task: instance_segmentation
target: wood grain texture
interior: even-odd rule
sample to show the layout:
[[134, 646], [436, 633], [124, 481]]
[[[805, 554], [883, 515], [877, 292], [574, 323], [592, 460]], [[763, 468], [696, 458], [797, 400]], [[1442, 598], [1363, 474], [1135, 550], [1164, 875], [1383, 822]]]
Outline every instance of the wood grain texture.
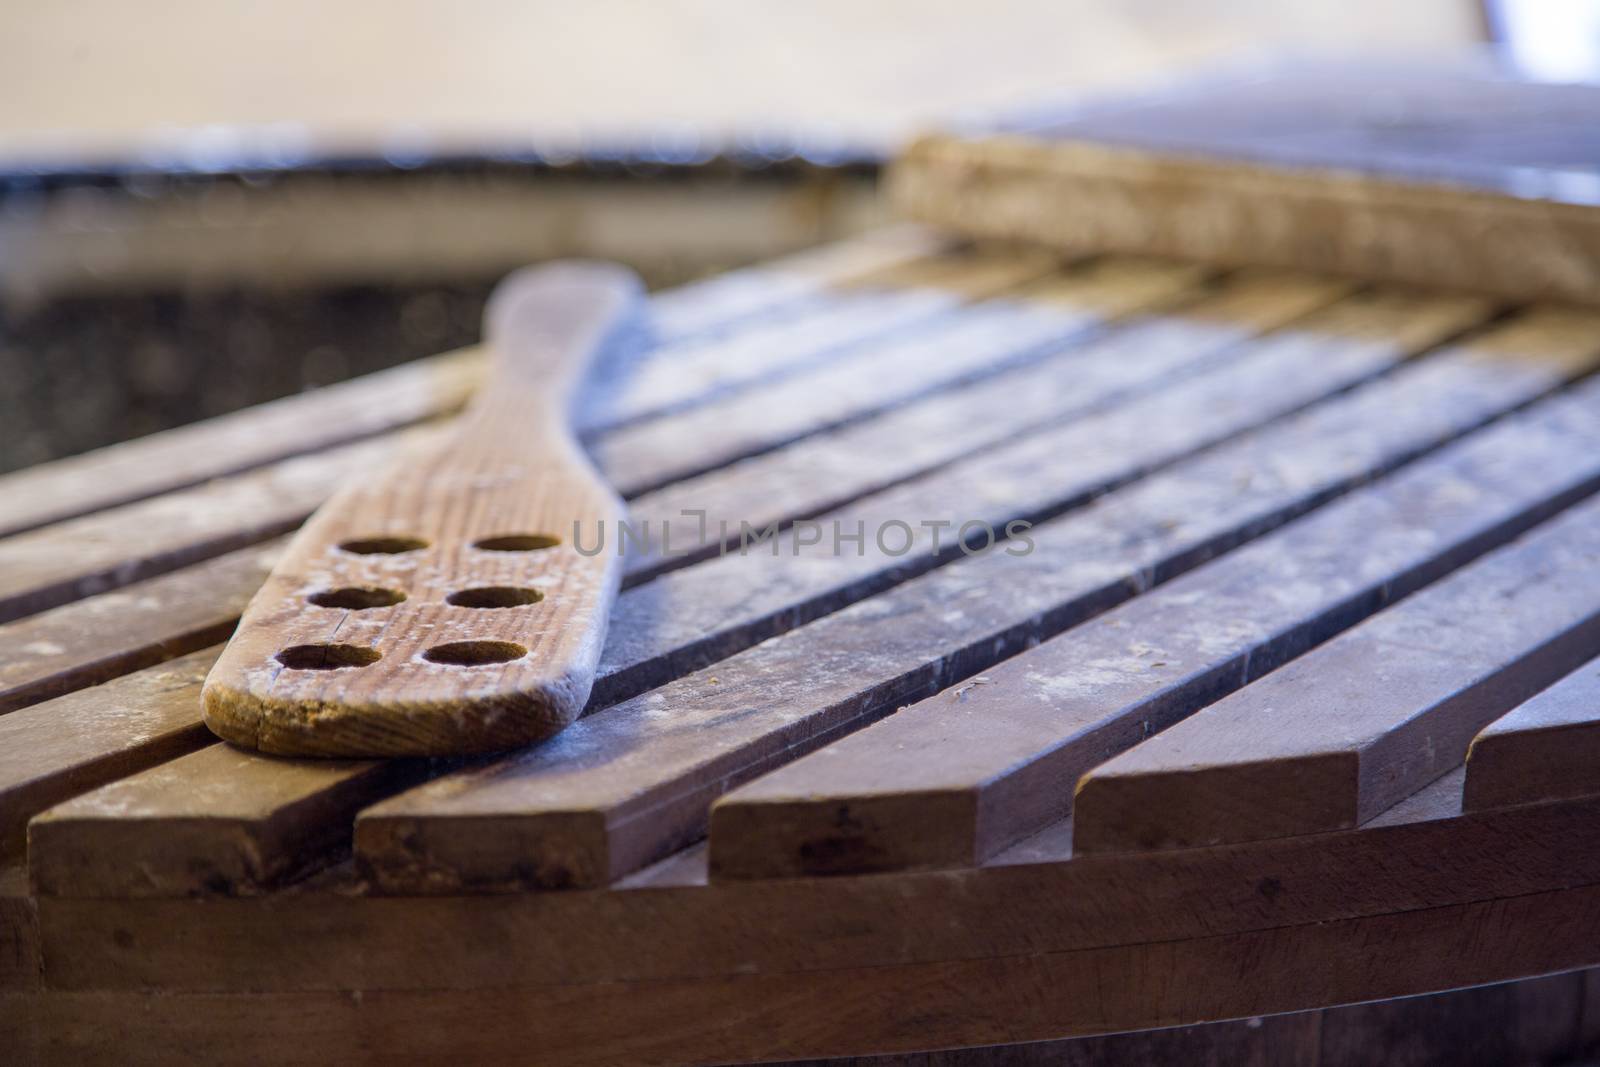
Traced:
[[[1509, 324], [1450, 359], [1431, 359], [1317, 407], [1295, 419], [1202, 455], [1029, 532], [1033, 550], [1019, 556], [999, 550], [967, 558], [583, 720], [552, 744], [485, 768], [441, 779], [364, 812], [357, 824], [357, 853], [385, 887], [406, 892], [604, 884], [691, 841], [703, 831], [708, 804], [727, 789], [971, 674], [1178, 574], [1512, 408], [1558, 387], [1600, 357], [1580, 323], [1537, 317]], [[1513, 360], [1495, 356], [1509, 339], [1550, 334], [1567, 340]]]
[[840, 359], [909, 328], [935, 321], [959, 306], [1049, 271], [1060, 263], [1059, 256], [1039, 251], [979, 250], [929, 255], [856, 276], [815, 300], [750, 321], [745, 329], [662, 347], [620, 379], [599, 400], [598, 414], [585, 421], [585, 428], [615, 427], [672, 414], [711, 397], [735, 393], [762, 381], [773, 380]]
[[[1461, 814], [1459, 775], [1453, 789], [1429, 787], [1431, 806], [1361, 830], [1203, 849], [1070, 857], [1070, 833], [986, 867], [863, 878], [819, 878], [707, 883], [703, 868], [674, 879], [641, 879], [603, 891], [505, 895], [375, 896], [346, 869], [266, 897], [138, 898], [40, 896], [48, 985], [58, 989], [163, 988], [194, 991], [476, 988], [578, 984], [889, 965], [1064, 951], [1235, 933], [1508, 897], [1594, 881], [1594, 852], [1560, 845], [1592, 839], [1593, 800]], [[191, 942], [172, 941], [175, 927], [193, 931]], [[497, 948], [484, 953], [474, 927]], [[1412, 859], [1385, 867], [1384, 856]]]
[[975, 136], [935, 135], [913, 144], [896, 163], [889, 184], [902, 214], [973, 236], [1034, 240], [1070, 251], [1158, 254], [1228, 265], [1254, 264], [1326, 271], [1369, 279], [1450, 286], [1521, 300], [1552, 299], [1600, 303], [1600, 211], [1586, 182], [1570, 176], [1584, 171], [1600, 95], [1592, 86], [1527, 84], [1510, 77], [1386, 70], [1374, 64], [1336, 67], [1298, 62], [1089, 109], [1053, 122], [1036, 116], [1019, 129]]
[[1587, 502], [1572, 510], [1089, 773], [1078, 786], [1073, 841], [1081, 851], [1174, 847], [1314, 832], [1359, 824], [1462, 762], [1476, 732], [1589, 657], [1600, 638], [1600, 503]]
[[1464, 805], [1472, 810], [1574, 797], [1600, 792], [1600, 659], [1593, 659], [1484, 728], [1473, 741], [1468, 756]]
[[722, 331], [784, 306], [807, 301], [834, 286], [913, 260], [935, 255], [949, 247], [953, 241], [936, 231], [912, 225], [887, 227], [707, 278], [652, 295], [650, 318], [651, 336], [662, 346], [695, 336]]
[[[1001, 531], [1016, 518], [1036, 522], [1199, 449], [1381, 373], [1484, 314], [1478, 301], [1390, 293], [1349, 298], [1304, 320], [1297, 329], [1255, 341], [1236, 357], [1149, 396], [957, 463], [824, 516], [827, 521], [874, 529], [903, 515], [948, 524], [951, 531], [976, 518]], [[914, 553], [893, 555], [869, 538], [859, 554], [797, 545], [793, 531], [780, 537], [774, 554], [759, 550], [690, 567], [624, 593], [615, 611], [590, 710], [623, 699], [924, 571], [959, 554], [953, 532], [937, 552], [922, 529]], [[365, 764], [345, 764], [307, 779], [309, 789], [284, 795], [268, 776], [227, 774], [224, 762], [195, 759], [140, 778], [142, 804], [106, 800], [92, 820], [78, 820], [76, 834], [95, 844], [77, 849], [74, 876], [80, 892], [145, 893], [260, 892], [268, 879], [303, 868], [308, 858], [268, 852], [301, 847], [303, 839], [284, 830], [294, 820], [325, 817], [325, 810], [308, 802], [314, 789], [376, 801], [394, 784]], [[190, 852], [233, 854], [247, 827], [251, 863], [194, 865], [175, 853], [142, 847], [148, 818], [185, 821]], [[226, 795], [235, 815], [229, 822], [204, 820], [218, 795]], [[218, 878], [224, 868], [237, 879]]]
[[[36, 902], [28, 893], [26, 870], [21, 865], [9, 863], [0, 869], [0, 998], [10, 991], [34, 989], [41, 983], [42, 963]], [[17, 1047], [14, 1043], [6, 1045], [7, 1023], [0, 1021], [0, 1046]]]
[[985, 859], [1069, 813], [1078, 779], [1097, 764], [1265, 674], [1302, 651], [1531, 526], [1600, 486], [1600, 385], [1592, 384], [1503, 421], [1067, 633], [985, 671], [982, 682], [943, 692], [744, 786], [717, 802], [711, 819], [712, 869], [720, 877], [770, 877], [968, 865]]
[[[36, 892], [129, 895], [238, 892], [287, 880], [348, 847], [350, 819], [369, 798], [420, 780], [426, 769], [426, 761], [277, 760], [222, 744], [214, 744], [171, 761], [128, 776], [51, 809], [29, 825], [29, 873]], [[124, 880], [118, 885], [107, 881], [101, 824], [107, 819], [117, 823], [119, 845], [140, 860], [113, 868]], [[169, 881], [167, 871], [181, 872]], [[263, 802], [272, 810], [263, 817]]]
[[227, 640], [243, 610], [269, 572], [284, 544], [276, 541], [226, 554], [170, 574], [97, 595], [0, 627], [0, 713], [5, 713], [144, 668]]
[[[277, 993], [53, 993], [36, 1001], [42, 1062], [154, 1062], [171, 1046], [203, 1051], [210, 1063], [255, 1062], [262, 1046], [291, 1031], [297, 1040], [274, 1045], [290, 1063], [389, 1054], [420, 1061], [513, 1059], [532, 1047], [550, 1064], [693, 1064], [899, 1051], [1009, 1042], [1175, 1025], [1432, 991], [1462, 981], [1503, 981], [1542, 967], [1563, 971], [1591, 964], [1600, 923], [1600, 890], [1585, 886], [1496, 901], [1226, 936], [1093, 950], [812, 972], [758, 973], [586, 986]], [[707, 1027], [697, 1012], [710, 1002], [741, 1021], [739, 1026]]]
[[198, 719], [200, 687], [216, 656], [215, 649], [202, 651], [0, 717], [0, 850], [8, 858], [21, 853], [27, 820], [41, 810], [81, 792], [206, 745], [213, 740]]
[[638, 281], [623, 269], [594, 264], [559, 264], [514, 275], [497, 290], [486, 316], [494, 363], [489, 382], [450, 437], [429, 454], [412, 453], [343, 487], [290, 542], [209, 677], [203, 693], [205, 722], [233, 744], [273, 753], [327, 756], [453, 755], [502, 750], [545, 738], [576, 718], [587, 700], [622, 566], [614, 554], [580, 552], [582, 532], [616, 528], [624, 507], [579, 449], [565, 416], [580, 381], [599, 350], [638, 312]]
[[118, 588], [271, 539], [297, 528], [349, 472], [383, 464], [399, 451], [421, 446], [440, 437], [440, 426], [426, 426], [294, 458], [245, 473], [62, 522], [0, 540], [0, 621], [9, 621]]

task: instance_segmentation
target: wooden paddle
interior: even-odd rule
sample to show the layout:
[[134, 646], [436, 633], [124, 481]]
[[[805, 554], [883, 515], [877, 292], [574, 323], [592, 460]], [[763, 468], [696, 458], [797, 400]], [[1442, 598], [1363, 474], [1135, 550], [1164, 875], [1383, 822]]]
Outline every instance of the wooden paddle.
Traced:
[[451, 436], [400, 455], [387, 469], [359, 472], [301, 528], [247, 611], [203, 689], [204, 720], [215, 733], [234, 744], [278, 754], [330, 756], [463, 755], [507, 749], [548, 737], [576, 719], [587, 699], [622, 571], [614, 540], [625, 507], [580, 450], [567, 413], [577, 384], [599, 350], [642, 305], [638, 280], [620, 266], [565, 263], [520, 271], [495, 290], [486, 313], [486, 336], [493, 353], [491, 375]]

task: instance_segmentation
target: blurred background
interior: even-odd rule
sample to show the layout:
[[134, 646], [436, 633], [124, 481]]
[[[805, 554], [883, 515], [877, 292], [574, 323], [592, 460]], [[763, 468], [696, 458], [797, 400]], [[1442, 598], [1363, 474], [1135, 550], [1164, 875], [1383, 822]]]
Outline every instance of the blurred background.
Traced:
[[557, 2], [378, 0], [171, 0], [153, 5], [99, 0], [0, 5], [0, 453], [0, 472], [75, 453], [474, 341], [483, 297], [499, 275], [519, 264], [568, 254], [622, 259], [660, 287], [867, 229], [886, 219], [877, 191], [878, 168], [917, 130], [955, 123], [980, 125], [1019, 107], [1062, 106], [1256, 56], [1294, 51], [1458, 57], [1493, 46], [1535, 76], [1587, 81], [1600, 66], [1600, 0], [977, 0]]

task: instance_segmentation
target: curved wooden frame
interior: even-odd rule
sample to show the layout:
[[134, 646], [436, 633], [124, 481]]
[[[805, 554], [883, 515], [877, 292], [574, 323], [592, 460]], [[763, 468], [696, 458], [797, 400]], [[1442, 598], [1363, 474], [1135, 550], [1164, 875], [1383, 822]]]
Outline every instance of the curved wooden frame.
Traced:
[[430, 898], [366, 896], [347, 872], [310, 887], [257, 899], [39, 899], [43, 991], [22, 996], [52, 1060], [184, 1046], [203, 1050], [212, 1062], [246, 1062], [260, 1042], [300, 1035], [281, 1062], [321, 1062], [342, 1055], [503, 1057], [537, 1047], [541, 1063], [679, 1064], [846, 1055], [1039, 1040], [1293, 1011], [1554, 973], [1600, 963], [1600, 798], [1459, 815], [1459, 773], [1368, 829], [1218, 848], [1074, 858], [1052, 857], [1062, 827], [980, 869], [887, 875], [705, 884], [697, 855], [675, 859], [611, 890]]

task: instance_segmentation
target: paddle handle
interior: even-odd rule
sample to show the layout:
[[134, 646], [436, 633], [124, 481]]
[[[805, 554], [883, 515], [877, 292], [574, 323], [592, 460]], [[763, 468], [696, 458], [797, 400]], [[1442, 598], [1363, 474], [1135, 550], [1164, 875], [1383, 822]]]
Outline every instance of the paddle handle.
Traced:
[[[642, 304], [639, 284], [626, 271], [596, 264], [560, 264], [518, 273], [494, 294], [485, 318], [494, 367], [482, 393], [453, 431], [432, 438], [380, 471], [357, 471], [299, 532], [253, 601], [203, 689], [204, 718], [213, 731], [233, 743], [278, 754], [336, 756], [459, 755], [501, 750], [537, 741], [570, 724], [587, 702], [622, 569], [614, 538], [625, 507], [577, 446], [564, 413], [583, 372]], [[602, 551], [579, 551], [580, 539], [590, 547], [603, 536]]]
[[500, 389], [531, 390], [541, 401], [566, 413], [582, 381], [601, 354], [623, 338], [638, 318], [643, 304], [643, 288], [636, 274], [626, 268], [606, 262], [572, 260], [525, 268], [510, 274], [491, 294], [484, 316], [484, 334], [493, 356], [489, 386], [478, 394], [477, 405], [492, 406], [504, 399]]

